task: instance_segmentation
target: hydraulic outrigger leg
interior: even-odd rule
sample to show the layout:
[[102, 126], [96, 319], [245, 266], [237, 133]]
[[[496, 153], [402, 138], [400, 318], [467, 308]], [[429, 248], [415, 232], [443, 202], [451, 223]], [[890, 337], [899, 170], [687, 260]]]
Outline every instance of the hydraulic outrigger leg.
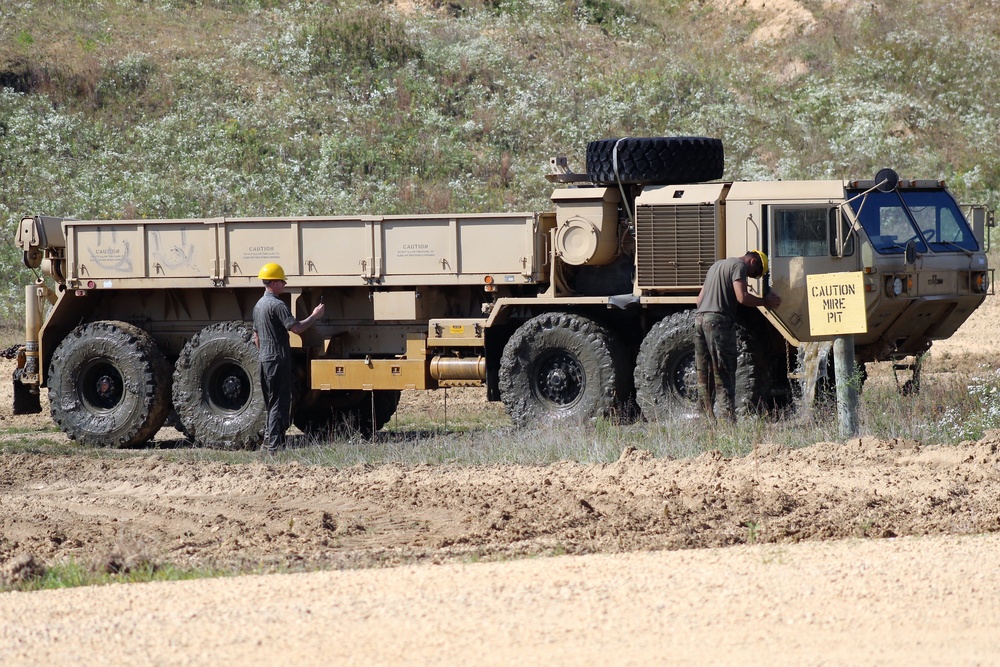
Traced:
[[45, 290], [45, 285], [27, 285], [25, 289], [25, 344], [17, 351], [17, 366], [13, 375], [14, 402], [13, 409], [14, 414], [33, 414], [41, 412], [39, 388], [39, 334], [41, 323], [41, 299]]

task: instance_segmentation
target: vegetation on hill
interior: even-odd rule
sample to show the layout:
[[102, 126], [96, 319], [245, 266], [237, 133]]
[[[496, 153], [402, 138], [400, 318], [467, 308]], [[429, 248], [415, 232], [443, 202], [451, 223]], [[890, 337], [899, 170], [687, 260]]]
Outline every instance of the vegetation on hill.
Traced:
[[720, 0], [222, 0], [8, 0], [0, 6], [0, 215], [8, 241], [0, 246], [0, 277], [13, 286], [8, 308], [17, 308], [21, 285], [31, 279], [11, 241], [20, 215], [33, 213], [82, 218], [116, 218], [517, 210], [546, 209], [550, 186], [544, 179], [550, 156], [568, 154], [571, 167], [583, 172], [586, 142], [614, 136], [705, 135], [724, 139], [728, 179], [869, 177], [888, 165], [906, 177], [945, 178], [962, 201], [997, 205], [1000, 72], [1000, 16], [992, 3], [933, 1], [910, 3], [787, 0], [812, 18], [761, 37], [761, 13]]

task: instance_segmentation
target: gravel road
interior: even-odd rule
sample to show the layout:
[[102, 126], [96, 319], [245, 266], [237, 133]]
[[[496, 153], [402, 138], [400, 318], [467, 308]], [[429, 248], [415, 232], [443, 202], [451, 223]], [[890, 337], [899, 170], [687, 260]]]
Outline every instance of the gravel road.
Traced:
[[460, 665], [832, 665], [995, 665], [1000, 657], [1000, 535], [977, 536], [862, 540], [531, 559], [511, 562], [404, 566], [397, 568], [246, 577], [7, 594], [0, 596], [0, 665]]

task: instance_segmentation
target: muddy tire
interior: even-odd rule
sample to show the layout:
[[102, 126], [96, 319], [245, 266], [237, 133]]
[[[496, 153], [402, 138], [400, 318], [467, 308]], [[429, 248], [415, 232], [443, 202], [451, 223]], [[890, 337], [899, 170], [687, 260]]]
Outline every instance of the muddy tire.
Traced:
[[[817, 404], [827, 403], [832, 405], [836, 403], [837, 397], [837, 380], [832, 348], [826, 351], [826, 358], [820, 361], [823, 365], [824, 372], [818, 374], [815, 384], [811, 389], [813, 402]], [[860, 396], [861, 392], [868, 377], [866, 364], [856, 364], [855, 376], [849, 379]], [[898, 387], [899, 393], [904, 396], [910, 395], [914, 388], [913, 380], [908, 380]], [[799, 382], [795, 388], [797, 400], [802, 400], [805, 388]]]
[[51, 416], [69, 438], [86, 445], [128, 447], [136, 446], [151, 439], [163, 424], [170, 407], [171, 379], [169, 366], [157, 344], [148, 333], [131, 324], [115, 321], [100, 321], [78, 326], [59, 344], [52, 356], [48, 380]]
[[650, 421], [664, 420], [679, 410], [694, 410], [697, 394], [697, 374], [695, 366], [694, 327], [694, 311], [685, 311], [668, 316], [654, 325], [642, 341], [637, 359], [634, 377], [636, 392], [636, 400], [643, 415]]
[[736, 378], [736, 408], [738, 414], [760, 414], [768, 411], [775, 407], [775, 402], [772, 396], [772, 366], [767, 356], [767, 352], [759, 337], [749, 328], [737, 324], [738, 364]]
[[629, 386], [621, 357], [607, 329], [588, 318], [566, 313], [546, 313], [530, 320], [520, 326], [505, 346], [501, 361], [499, 384], [501, 398], [514, 423], [520, 426], [544, 424], [556, 421], [579, 423], [595, 418], [614, 417], [629, 397]]
[[[641, 344], [635, 372], [636, 392], [640, 410], [649, 421], [663, 420], [680, 410], [695, 409], [698, 392], [694, 339], [694, 311], [685, 311], [668, 316], [653, 326]], [[736, 409], [738, 414], [756, 413], [771, 408], [771, 377], [770, 368], [764, 347], [748, 328], [737, 325], [738, 364], [736, 378]]]
[[323, 438], [338, 438], [350, 437], [356, 434], [368, 439], [387, 424], [395, 413], [402, 393], [394, 390], [365, 391], [351, 390], [347, 391], [311, 391], [304, 396], [293, 416], [293, 423], [308, 436]]
[[668, 184], [679, 184], [709, 181], [721, 178], [724, 171], [724, 149], [721, 139], [701, 137], [647, 137], [640, 138], [607, 139], [588, 143], [586, 156], [589, 178], [596, 184], [610, 185], [619, 183], [627, 185]]
[[254, 449], [262, 442], [266, 416], [266, 410], [259, 377], [260, 369], [258, 352], [254, 344], [250, 326], [242, 322], [223, 322], [206, 327], [185, 344], [176, 363], [173, 378], [173, 404], [180, 424], [179, 429], [195, 443], [202, 446], [227, 449]]

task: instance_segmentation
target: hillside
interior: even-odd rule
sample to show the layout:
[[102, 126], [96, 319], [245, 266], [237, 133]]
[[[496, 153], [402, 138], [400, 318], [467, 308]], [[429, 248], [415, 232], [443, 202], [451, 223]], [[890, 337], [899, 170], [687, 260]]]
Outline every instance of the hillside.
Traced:
[[[911, 5], [887, 2], [684, 0], [332, 0], [285, 3], [274, 0], [109, 0], [99, 3], [13, 0], [0, 7], [0, 209], [9, 239], [20, 214], [31, 213], [81, 217], [173, 217], [210, 215], [468, 211], [530, 209], [548, 206], [547, 158], [564, 153], [579, 172], [588, 140], [625, 135], [708, 135], [725, 140], [728, 179], [868, 176], [888, 165], [905, 175], [946, 178], [961, 200], [997, 204], [997, 156], [1000, 16], [988, 4], [933, 1]], [[16, 286], [30, 278], [18, 265], [15, 249], [4, 243], [0, 274]]]

